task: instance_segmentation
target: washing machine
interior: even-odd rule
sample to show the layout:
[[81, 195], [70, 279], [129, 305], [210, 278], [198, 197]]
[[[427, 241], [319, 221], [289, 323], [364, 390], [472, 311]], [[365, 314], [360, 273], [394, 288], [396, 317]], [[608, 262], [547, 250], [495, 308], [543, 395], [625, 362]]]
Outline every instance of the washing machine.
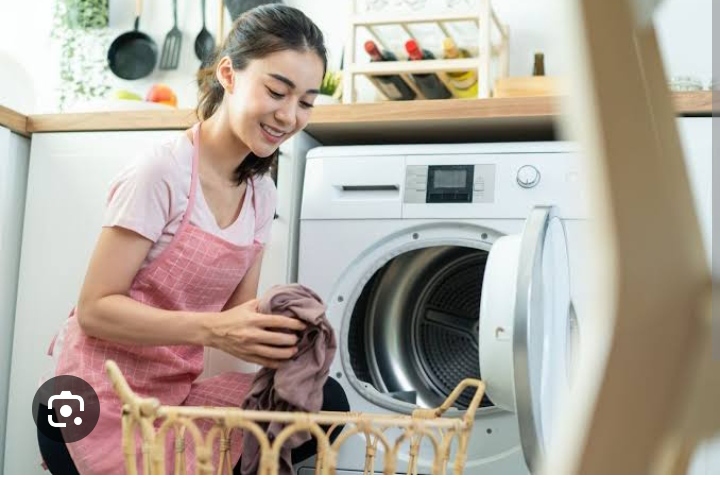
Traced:
[[[579, 155], [569, 142], [344, 146], [314, 148], [308, 152], [300, 220], [298, 281], [316, 291], [327, 304], [327, 316], [337, 333], [339, 349], [329, 373], [344, 386], [353, 411], [409, 414], [417, 407], [437, 407], [464, 377], [481, 378], [487, 385], [486, 394], [475, 416], [465, 469], [466, 474], [532, 473], [552, 437], [557, 397], [572, 385], [573, 358], [580, 342], [585, 291], [582, 286], [585, 260], [584, 241], [588, 209]], [[356, 434], [339, 449], [338, 474], [363, 471], [365, 442]], [[430, 473], [432, 450], [426, 439], [421, 446], [420, 473]], [[452, 414], [462, 414], [473, 396], [470, 390], [459, 397]], [[399, 453], [397, 473], [406, 472], [409, 456], [407, 448]], [[298, 474], [312, 471], [312, 460], [297, 466]], [[382, 470], [383, 456], [377, 457], [377, 472]]]

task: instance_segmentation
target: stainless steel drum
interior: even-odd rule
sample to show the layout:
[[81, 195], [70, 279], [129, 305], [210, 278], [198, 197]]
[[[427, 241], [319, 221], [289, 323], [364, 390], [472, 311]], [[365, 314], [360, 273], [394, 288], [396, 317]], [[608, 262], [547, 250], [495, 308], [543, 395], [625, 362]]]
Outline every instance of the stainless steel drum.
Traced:
[[[452, 246], [419, 249], [402, 254], [392, 260], [369, 281], [355, 306], [349, 336], [349, 350], [354, 370], [359, 379], [371, 383], [378, 391], [401, 397], [414, 396], [414, 403], [425, 406], [438, 406], [461, 380], [468, 377], [481, 378], [478, 356], [478, 324], [483, 275], [488, 253], [482, 250]], [[465, 408], [470, 402], [471, 394], [464, 394], [457, 403]], [[487, 406], [493, 404], [486, 398], [482, 405]]]

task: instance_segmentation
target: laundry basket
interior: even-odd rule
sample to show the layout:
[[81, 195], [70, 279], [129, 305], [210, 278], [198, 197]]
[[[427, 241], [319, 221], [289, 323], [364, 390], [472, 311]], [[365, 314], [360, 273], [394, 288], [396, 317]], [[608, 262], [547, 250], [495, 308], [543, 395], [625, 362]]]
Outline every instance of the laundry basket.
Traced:
[[[163, 406], [157, 399], [139, 397], [132, 391], [115, 362], [108, 360], [105, 365], [116, 392], [123, 402], [122, 414], [123, 448], [127, 474], [165, 474], [165, 443], [169, 430], [175, 430], [175, 474], [186, 474], [185, 459], [186, 445], [184, 436], [189, 436], [195, 446], [195, 465], [197, 474], [232, 474], [229, 438], [231, 431], [236, 429], [256, 435], [260, 447], [259, 474], [278, 474], [280, 447], [294, 433], [307, 431], [316, 438], [318, 445], [315, 473], [320, 474], [334, 474], [336, 470], [336, 455], [350, 436], [357, 434], [363, 436], [366, 448], [364, 473], [375, 473], [376, 454], [382, 454], [383, 474], [396, 474], [398, 452], [407, 450], [409, 458], [406, 473], [417, 474], [421, 443], [426, 439], [431, 444], [432, 456], [423, 455], [424, 459], [432, 458], [431, 474], [446, 474], [450, 463], [454, 474], [461, 474], [465, 465], [469, 436], [472, 429], [475, 415], [484, 393], [484, 383], [476, 379], [464, 379], [454, 390], [441, 406], [431, 409], [417, 409], [410, 415], [375, 414], [352, 412], [321, 412], [317, 413], [254, 411], [223, 407]], [[455, 401], [466, 389], [472, 387], [476, 390], [469, 406], [461, 416], [444, 417]], [[268, 422], [287, 423], [285, 427], [271, 443], [259, 424]], [[210, 420], [213, 426], [204, 437], [197, 424], [197, 420]], [[330, 444], [329, 436], [339, 425], [344, 427], [334, 442]], [[219, 454], [213, 463], [213, 448], [219, 442]], [[326, 433], [320, 425], [329, 426]], [[139, 435], [140, 447], [135, 443]]]

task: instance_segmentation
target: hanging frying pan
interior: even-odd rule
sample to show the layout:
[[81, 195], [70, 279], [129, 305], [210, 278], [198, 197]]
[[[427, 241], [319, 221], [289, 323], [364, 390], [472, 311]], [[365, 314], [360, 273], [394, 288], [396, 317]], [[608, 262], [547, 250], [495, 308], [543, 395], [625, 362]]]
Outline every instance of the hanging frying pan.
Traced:
[[157, 61], [158, 49], [156, 43], [146, 34], [139, 31], [139, 22], [142, 11], [142, 0], [136, 0], [136, 15], [134, 29], [124, 33], [113, 41], [108, 51], [108, 63], [111, 70], [117, 77], [127, 80], [135, 80], [148, 76], [154, 69]]
[[258, 6], [267, 4], [276, 3], [283, 3], [283, 0], [225, 0], [226, 6], [233, 22], [244, 12]]

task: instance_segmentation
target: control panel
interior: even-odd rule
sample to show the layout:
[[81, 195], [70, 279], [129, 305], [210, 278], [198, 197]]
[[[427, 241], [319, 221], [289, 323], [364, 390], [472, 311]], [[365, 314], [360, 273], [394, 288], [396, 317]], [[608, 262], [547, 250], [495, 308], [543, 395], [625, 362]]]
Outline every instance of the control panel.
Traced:
[[494, 203], [496, 166], [492, 164], [466, 164], [464, 165], [412, 165], [406, 166], [404, 203]]

